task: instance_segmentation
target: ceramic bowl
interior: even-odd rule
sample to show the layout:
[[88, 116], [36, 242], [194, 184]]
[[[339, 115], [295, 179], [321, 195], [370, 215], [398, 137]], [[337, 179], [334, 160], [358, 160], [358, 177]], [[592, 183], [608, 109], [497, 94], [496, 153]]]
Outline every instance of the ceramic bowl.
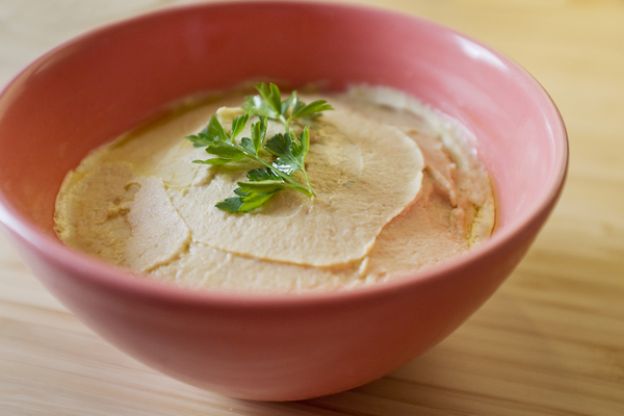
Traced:
[[[309, 398], [355, 387], [388, 373], [442, 340], [476, 310], [511, 272], [523, 256], [552, 209], [563, 186], [568, 161], [565, 127], [554, 104], [536, 81], [515, 63], [466, 36], [423, 19], [365, 7], [314, 3], [241, 2], [195, 5], [161, 11], [109, 25], [63, 44], [29, 65], [4, 89], [0, 97], [0, 219], [25, 260], [44, 285], [88, 326], [120, 349], [148, 365], [191, 384], [239, 398], [266, 400], [289, 400]], [[404, 90], [459, 120], [476, 135], [478, 152], [492, 175], [497, 194], [498, 225], [491, 239], [463, 255], [392, 281], [356, 290], [298, 295], [255, 295], [186, 290], [141, 278], [62, 245], [52, 231], [54, 203], [61, 180], [89, 151], [151, 117], [176, 100], [203, 91], [227, 89], [251, 78], [279, 79], [293, 86], [320, 81], [329, 89], [339, 89], [353, 83], [381, 84]]]

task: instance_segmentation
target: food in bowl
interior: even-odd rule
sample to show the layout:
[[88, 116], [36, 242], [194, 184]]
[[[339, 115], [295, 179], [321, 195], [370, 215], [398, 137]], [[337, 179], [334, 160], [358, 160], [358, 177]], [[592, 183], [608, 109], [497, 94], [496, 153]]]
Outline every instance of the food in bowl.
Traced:
[[243, 100], [241, 89], [199, 100], [189, 100], [154, 122], [137, 128], [90, 153], [64, 180], [56, 201], [55, 229], [60, 239], [70, 246], [155, 279], [187, 287], [260, 292], [296, 292], [353, 288], [391, 279], [407, 271], [431, 265], [465, 251], [489, 237], [494, 226], [495, 210], [493, 191], [487, 171], [478, 158], [467, 130], [454, 120], [396, 89], [359, 85], [340, 93], [281, 94], [274, 84], [258, 84], [258, 94]]

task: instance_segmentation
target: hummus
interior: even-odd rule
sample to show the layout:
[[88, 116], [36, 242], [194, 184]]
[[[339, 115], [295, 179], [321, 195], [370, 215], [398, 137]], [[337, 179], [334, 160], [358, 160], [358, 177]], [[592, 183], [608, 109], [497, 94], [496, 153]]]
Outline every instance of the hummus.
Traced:
[[311, 146], [305, 165], [316, 193], [314, 200], [294, 191], [282, 191], [261, 209], [247, 214], [229, 214], [213, 206], [230, 195], [245, 172], [191, 163], [210, 156], [183, 138], [202, 129], [215, 111], [224, 125], [231, 121], [231, 107], [242, 102], [242, 95], [235, 94], [184, 106], [158, 121], [135, 130], [92, 152], [65, 179], [57, 198], [55, 224], [58, 237], [68, 245], [151, 278], [187, 287], [260, 292], [294, 292], [348, 288], [390, 279], [404, 272], [436, 263], [464, 251], [491, 235], [496, 211], [490, 181], [471, 144], [471, 137], [459, 124], [405, 94], [389, 88], [359, 86], [340, 94], [301, 97], [306, 101], [324, 97], [335, 107], [314, 121], [311, 127]]

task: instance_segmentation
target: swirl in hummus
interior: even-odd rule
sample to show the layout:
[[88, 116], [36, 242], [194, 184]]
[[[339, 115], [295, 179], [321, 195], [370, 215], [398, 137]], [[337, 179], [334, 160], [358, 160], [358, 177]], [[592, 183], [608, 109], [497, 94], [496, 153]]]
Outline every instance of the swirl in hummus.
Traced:
[[335, 107], [314, 121], [311, 127], [311, 148], [305, 164], [317, 194], [313, 200], [295, 192], [281, 192], [260, 210], [242, 216], [215, 209], [214, 204], [228, 196], [243, 173], [190, 162], [207, 156], [182, 138], [201, 129], [215, 112], [224, 124], [231, 122], [231, 106], [241, 101], [241, 96], [234, 93], [206, 103], [196, 104], [132, 132], [92, 152], [64, 180], [56, 202], [55, 227], [59, 238], [70, 246], [155, 279], [187, 287], [260, 292], [296, 292], [350, 288], [394, 278], [403, 272], [434, 264], [467, 250], [491, 234], [496, 216], [492, 185], [470, 142], [470, 137], [456, 122], [399, 91], [383, 87], [356, 86], [343, 93], [322, 95]]

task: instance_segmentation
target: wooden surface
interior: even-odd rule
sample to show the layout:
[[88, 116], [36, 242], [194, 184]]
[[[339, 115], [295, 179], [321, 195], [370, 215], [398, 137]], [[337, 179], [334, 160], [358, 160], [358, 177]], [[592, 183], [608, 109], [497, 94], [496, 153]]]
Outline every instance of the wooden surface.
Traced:
[[[492, 299], [459, 330], [434, 349], [385, 378], [352, 391], [307, 402], [284, 404], [267, 404], [236, 401], [190, 387], [155, 372], [125, 356], [93, 334], [46, 292], [14, 253], [4, 235], [0, 232], [0, 415], [264, 415], [269, 416], [330, 415], [394, 416], [399, 415], [624, 415], [624, 1], [487, 0], [463, 1], [396, 0], [384, 2], [387, 7], [425, 16], [475, 36], [525, 65], [543, 84], [558, 103], [569, 128], [572, 158], [568, 183], [560, 204], [524, 261]], [[73, 0], [0, 0], [0, 83], [6, 82], [17, 70], [45, 50], [71, 36], [100, 23], [175, 3], [155, 0], [111, 0], [97, 2]]]

